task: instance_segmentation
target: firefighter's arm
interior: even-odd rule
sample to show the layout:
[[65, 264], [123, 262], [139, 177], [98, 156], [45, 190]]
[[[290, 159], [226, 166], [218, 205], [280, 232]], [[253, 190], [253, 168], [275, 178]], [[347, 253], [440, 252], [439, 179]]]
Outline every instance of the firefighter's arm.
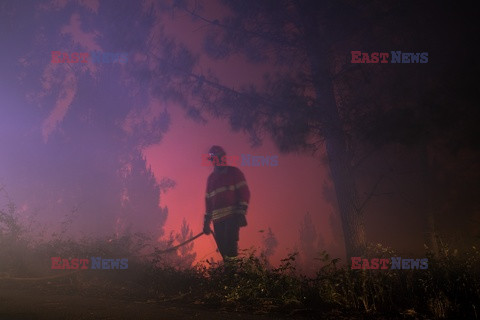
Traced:
[[235, 186], [237, 202], [238, 208], [242, 211], [246, 212], [248, 208], [250, 197], [250, 191], [248, 185], [244, 176], [243, 173], [239, 170], [237, 174], [237, 177]]
[[205, 204], [206, 212], [204, 216], [203, 231], [206, 235], [211, 234], [210, 225], [212, 214], [212, 207], [211, 200], [208, 194], [209, 186], [207, 181], [207, 191], [205, 197]]
[[206, 213], [204, 217], [203, 232], [207, 235], [209, 235], [211, 232], [210, 226], [211, 216]]
[[236, 214], [239, 227], [243, 227], [247, 226], [246, 215], [248, 208], [250, 197], [250, 192], [245, 178], [242, 172], [239, 170], [237, 174], [237, 182], [235, 186], [237, 201], [237, 214]]

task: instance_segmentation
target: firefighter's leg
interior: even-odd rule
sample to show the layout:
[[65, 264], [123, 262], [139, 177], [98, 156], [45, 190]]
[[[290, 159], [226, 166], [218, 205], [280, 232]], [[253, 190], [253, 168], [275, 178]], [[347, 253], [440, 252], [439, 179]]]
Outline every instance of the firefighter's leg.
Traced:
[[214, 225], [214, 230], [216, 243], [219, 251], [222, 256], [223, 257], [224, 257], [226, 253], [226, 249], [225, 245], [227, 241], [226, 240], [226, 235], [227, 235], [224, 221], [219, 221], [221, 222], [215, 222]]
[[226, 220], [226, 232], [225, 255], [223, 256], [225, 268], [225, 272], [228, 274], [233, 274], [237, 272], [238, 266], [238, 257], [237, 259], [238, 251], [239, 229], [238, 225], [234, 219]]
[[226, 232], [225, 255], [229, 257], [237, 257], [238, 255], [238, 251], [239, 231], [239, 227], [235, 219], [230, 219], [225, 221], [226, 223]]

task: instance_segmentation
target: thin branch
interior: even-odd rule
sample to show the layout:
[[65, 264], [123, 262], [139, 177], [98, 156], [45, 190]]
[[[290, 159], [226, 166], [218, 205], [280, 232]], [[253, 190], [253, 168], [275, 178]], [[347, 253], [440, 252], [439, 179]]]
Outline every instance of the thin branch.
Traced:
[[185, 7], [176, 7], [182, 10], [194, 17], [208, 23], [209, 24], [214, 26], [219, 27], [235, 32], [243, 33], [258, 38], [276, 43], [282, 45], [287, 45], [292, 47], [296, 47], [296, 44], [291, 42], [287, 40], [269, 36], [268, 35], [240, 28], [235, 28], [222, 23], [218, 19], [212, 20], [208, 19], [201, 15], [196, 13], [196, 9], [190, 10]]
[[357, 213], [361, 213], [365, 207], [366, 205], [375, 194], [376, 189], [377, 191], [378, 186], [383, 179], [384, 177], [382, 174], [377, 180], [372, 189], [372, 190], [365, 199], [358, 209], [356, 206]]

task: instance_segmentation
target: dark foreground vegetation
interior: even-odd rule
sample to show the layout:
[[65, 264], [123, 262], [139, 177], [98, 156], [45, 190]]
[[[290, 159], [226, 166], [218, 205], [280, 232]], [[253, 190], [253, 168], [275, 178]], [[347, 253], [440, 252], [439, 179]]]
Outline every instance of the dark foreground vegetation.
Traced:
[[[296, 270], [296, 253], [290, 254], [277, 268], [273, 267], [253, 250], [245, 251], [235, 268], [227, 268], [221, 263], [203, 263], [190, 268], [177, 269], [179, 256], [160, 254], [145, 236], [128, 234], [120, 237], [101, 239], [86, 238], [75, 240], [66, 238], [64, 234], [55, 234], [47, 240], [33, 240], [30, 230], [20, 225], [12, 212], [0, 211], [0, 287], [30, 290], [39, 289], [42, 295], [74, 295], [110, 299], [120, 299], [154, 304], [171, 303], [184, 306], [183, 311], [193, 307], [208, 310], [223, 310], [242, 314], [245, 320], [249, 314], [263, 314], [275, 317], [291, 317], [352, 319], [357, 318], [382, 319], [480, 319], [480, 253], [474, 245], [468, 252], [459, 252], [444, 245], [438, 257], [426, 252], [429, 261], [427, 270], [351, 270], [350, 266], [341, 266], [340, 259], [332, 259], [325, 252], [319, 255], [322, 265], [313, 277], [300, 276]], [[110, 258], [128, 258], [128, 270], [51, 270], [51, 257], [74, 258], [88, 258], [92, 256]], [[378, 245], [369, 247], [368, 257], [387, 258], [398, 255], [390, 249]]]

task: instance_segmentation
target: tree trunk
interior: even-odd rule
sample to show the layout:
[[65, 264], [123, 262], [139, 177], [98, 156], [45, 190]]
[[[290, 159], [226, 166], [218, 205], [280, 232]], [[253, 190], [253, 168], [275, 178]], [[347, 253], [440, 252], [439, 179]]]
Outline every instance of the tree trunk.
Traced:
[[341, 122], [334, 96], [332, 82], [317, 86], [316, 91], [317, 96], [321, 98], [324, 103], [323, 106], [325, 113], [330, 121], [331, 126], [325, 130], [325, 142], [331, 176], [334, 184], [344, 235], [346, 254], [348, 261], [353, 256], [361, 256], [365, 253], [366, 245], [366, 238], [363, 213], [359, 209], [357, 194], [351, 163], [351, 156], [348, 151], [344, 133], [341, 129]]
[[429, 158], [428, 146], [423, 142], [421, 149], [422, 168], [424, 172], [423, 178], [425, 199], [424, 208], [425, 218], [426, 216], [425, 222], [424, 241], [427, 246], [434, 256], [438, 256], [439, 250], [436, 231], [435, 224], [435, 212], [437, 208], [436, 201], [435, 193], [433, 187], [435, 184], [435, 180], [433, 172], [435, 166], [434, 161], [430, 161]]
[[323, 32], [327, 27], [318, 25], [319, 17], [309, 11], [308, 6], [299, 3], [298, 8], [303, 20], [306, 47], [315, 88], [316, 98], [322, 109], [322, 118], [326, 120], [322, 128], [325, 133], [325, 142], [331, 176], [334, 184], [344, 235], [347, 262], [354, 256], [363, 256], [366, 248], [366, 237], [363, 214], [359, 209], [356, 188], [352, 170], [351, 155], [347, 145], [345, 133], [343, 129], [342, 122], [334, 95], [333, 83], [330, 71], [330, 61], [329, 51], [333, 42], [330, 39], [331, 30]]

